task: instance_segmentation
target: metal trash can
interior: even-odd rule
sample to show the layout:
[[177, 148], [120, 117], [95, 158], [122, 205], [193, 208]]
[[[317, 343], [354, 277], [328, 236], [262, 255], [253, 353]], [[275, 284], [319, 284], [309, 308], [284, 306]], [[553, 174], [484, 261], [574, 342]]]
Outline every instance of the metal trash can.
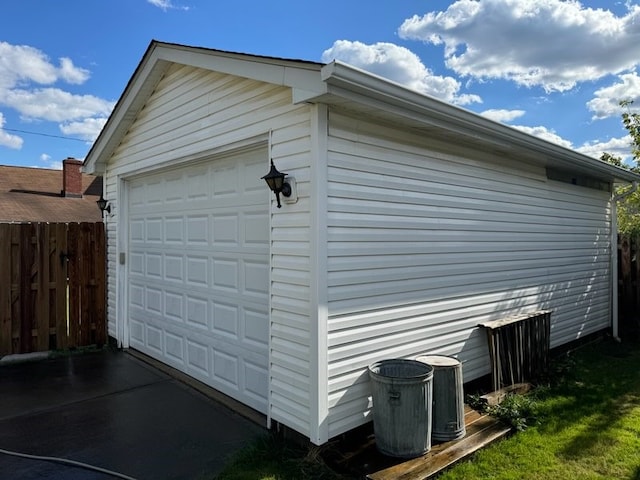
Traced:
[[424, 363], [413, 360], [399, 359], [391, 359], [378, 362], [369, 366], [373, 401], [373, 421], [377, 449], [383, 454], [395, 457], [410, 458], [422, 455], [429, 451], [431, 447], [431, 414], [433, 367]]
[[453, 357], [442, 355], [422, 355], [415, 358], [419, 361], [434, 367], [433, 380], [432, 431], [432, 441], [448, 441], [460, 439], [465, 436], [464, 409], [463, 379], [461, 362]]

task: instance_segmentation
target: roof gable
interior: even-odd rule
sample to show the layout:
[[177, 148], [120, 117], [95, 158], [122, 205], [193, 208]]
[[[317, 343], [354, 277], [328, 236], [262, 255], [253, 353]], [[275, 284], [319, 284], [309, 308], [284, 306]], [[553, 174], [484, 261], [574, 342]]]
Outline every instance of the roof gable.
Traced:
[[149, 46], [136, 70], [127, 85], [102, 131], [92, 146], [85, 160], [85, 171], [101, 173], [106, 159], [111, 155], [135, 120], [138, 114], [172, 64], [181, 64], [269, 83], [300, 89], [304, 95], [321, 93], [325, 87], [319, 74], [322, 64], [313, 62], [252, 55], [154, 41]]

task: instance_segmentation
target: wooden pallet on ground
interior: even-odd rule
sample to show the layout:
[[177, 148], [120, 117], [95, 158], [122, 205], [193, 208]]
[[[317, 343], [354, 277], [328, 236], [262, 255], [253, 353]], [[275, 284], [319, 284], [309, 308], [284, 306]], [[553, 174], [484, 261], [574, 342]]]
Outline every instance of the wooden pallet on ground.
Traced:
[[465, 420], [466, 436], [459, 440], [435, 444], [427, 454], [410, 460], [399, 460], [394, 464], [385, 468], [367, 475], [368, 480], [422, 480], [427, 479], [448, 467], [492, 443], [510, 434], [511, 428], [493, 417], [478, 412], [465, 405]]

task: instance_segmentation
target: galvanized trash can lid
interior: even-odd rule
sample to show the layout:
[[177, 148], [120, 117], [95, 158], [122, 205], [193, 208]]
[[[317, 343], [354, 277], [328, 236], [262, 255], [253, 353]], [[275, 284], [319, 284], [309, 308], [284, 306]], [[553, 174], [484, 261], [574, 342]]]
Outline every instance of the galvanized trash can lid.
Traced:
[[376, 378], [383, 379], [405, 380], [414, 381], [425, 380], [429, 378], [433, 375], [433, 367], [425, 363], [416, 360], [400, 359], [390, 359], [377, 362], [369, 366], [369, 373]]
[[422, 362], [431, 365], [435, 367], [454, 367], [459, 365], [462, 363], [454, 357], [445, 355], [421, 355], [416, 357], [416, 361]]

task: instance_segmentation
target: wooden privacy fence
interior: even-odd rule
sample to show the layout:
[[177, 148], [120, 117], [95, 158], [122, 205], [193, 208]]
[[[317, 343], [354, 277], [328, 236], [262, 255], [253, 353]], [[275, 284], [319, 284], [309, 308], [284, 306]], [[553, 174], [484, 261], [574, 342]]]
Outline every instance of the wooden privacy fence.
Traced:
[[105, 251], [104, 223], [29, 223], [25, 224], [0, 224], [0, 356], [8, 354], [71, 348], [96, 344], [101, 345], [106, 342]]
[[640, 245], [640, 236], [618, 235], [618, 278], [619, 286], [618, 290], [619, 314], [622, 321], [629, 321], [636, 318], [640, 309], [640, 262], [638, 258], [638, 252]]

